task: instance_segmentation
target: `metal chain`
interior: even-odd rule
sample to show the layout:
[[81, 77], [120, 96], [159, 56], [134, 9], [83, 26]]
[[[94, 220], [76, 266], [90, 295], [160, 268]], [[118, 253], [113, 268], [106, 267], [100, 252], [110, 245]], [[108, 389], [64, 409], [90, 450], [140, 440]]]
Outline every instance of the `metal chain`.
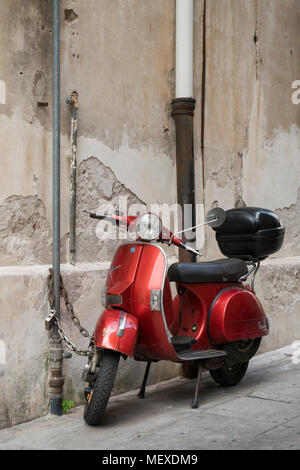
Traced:
[[83, 356], [89, 356], [93, 354], [92, 348], [87, 350], [82, 350], [78, 348], [70, 341], [62, 327], [59, 320], [57, 318], [55, 319], [58, 329], [58, 333], [61, 338], [64, 342], [65, 344], [70, 350], [78, 355]]
[[[80, 332], [85, 338], [91, 338], [90, 346], [90, 350], [82, 350], [76, 347], [68, 338], [62, 327], [60, 322], [57, 317], [54, 318], [54, 322], [58, 328], [58, 333], [69, 349], [79, 355], [84, 356], [90, 356], [93, 352], [93, 336], [90, 336], [89, 332], [82, 326], [78, 318], [75, 314], [73, 307], [69, 300], [67, 292], [63, 284], [62, 278], [60, 275], [60, 295], [64, 300], [67, 311], [71, 317], [73, 324], [78, 328]], [[52, 312], [55, 312], [54, 305], [54, 286], [53, 269], [49, 268], [49, 274], [47, 279], [48, 293], [48, 299]]]

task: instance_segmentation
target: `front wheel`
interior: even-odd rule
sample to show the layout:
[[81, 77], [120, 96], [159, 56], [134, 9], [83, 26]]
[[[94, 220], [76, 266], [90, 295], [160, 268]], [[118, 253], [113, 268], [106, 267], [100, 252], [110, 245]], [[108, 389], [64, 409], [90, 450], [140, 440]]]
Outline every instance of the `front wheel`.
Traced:
[[238, 384], [242, 379], [246, 373], [248, 367], [249, 361], [247, 362], [238, 362], [230, 364], [227, 364], [221, 368], [216, 370], [209, 370], [211, 376], [215, 382], [224, 387], [234, 386]]
[[93, 388], [87, 397], [87, 402], [84, 411], [84, 419], [87, 424], [91, 426], [95, 426], [99, 425], [103, 416], [109, 400], [114, 383], [118, 367], [120, 357], [120, 353], [110, 350], [103, 350], [102, 355], [99, 372]]

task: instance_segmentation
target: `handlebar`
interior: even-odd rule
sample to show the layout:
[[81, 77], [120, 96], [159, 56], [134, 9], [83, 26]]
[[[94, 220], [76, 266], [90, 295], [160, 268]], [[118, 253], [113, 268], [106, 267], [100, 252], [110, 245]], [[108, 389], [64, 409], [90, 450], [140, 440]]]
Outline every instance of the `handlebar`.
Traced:
[[[86, 210], [82, 211], [89, 214], [90, 218], [101, 220], [107, 220], [115, 223], [119, 226], [121, 223], [127, 227], [134, 221], [138, 218], [134, 216], [128, 216], [126, 217], [115, 214], [110, 215], [108, 214], [99, 214]], [[198, 256], [202, 256], [202, 254], [198, 251], [188, 245], [181, 239], [175, 236], [175, 235], [168, 231], [170, 235], [169, 240], [163, 239], [159, 239], [160, 242], [165, 243], [172, 244], [176, 246], [192, 253]], [[166, 233], [165, 232], [166, 230], [163, 226], [162, 230], [162, 234]]]
[[182, 240], [178, 238], [173, 235], [172, 234], [169, 243], [170, 244], [172, 244], [176, 246], [192, 253], [198, 256], [202, 256], [202, 254], [197, 250], [187, 244]]
[[107, 220], [116, 223], [119, 227], [120, 223], [127, 227], [137, 218], [133, 216], [128, 216], [126, 217], [115, 214], [110, 215], [108, 214], [99, 214], [87, 210], [83, 210], [83, 212], [87, 213], [91, 216], [89, 217], [92, 218], [100, 220]]

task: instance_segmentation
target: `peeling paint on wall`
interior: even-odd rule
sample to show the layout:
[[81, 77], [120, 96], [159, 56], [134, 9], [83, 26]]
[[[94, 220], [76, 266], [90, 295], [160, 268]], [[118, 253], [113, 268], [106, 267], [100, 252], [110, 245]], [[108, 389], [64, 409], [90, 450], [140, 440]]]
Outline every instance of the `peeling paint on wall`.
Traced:
[[[90, 218], [82, 211], [86, 209], [93, 211], [97, 211], [101, 204], [108, 203], [116, 209], [114, 210], [119, 210], [119, 197], [124, 196], [128, 197], [128, 204], [145, 204], [135, 194], [118, 181], [115, 175], [110, 168], [105, 166], [96, 157], [91, 157], [82, 161], [78, 168], [78, 174], [77, 181], [78, 185], [77, 194], [77, 218], [76, 241], [76, 257], [79, 262], [101, 262], [110, 260], [113, 253], [120, 243], [119, 239], [106, 241], [98, 239], [96, 230], [99, 221]], [[101, 224], [105, 226], [106, 222], [99, 222]]]
[[[151, 2], [136, 0], [111, 2], [62, 0], [62, 11], [66, 12], [61, 32], [62, 71], [61, 200], [62, 262], [66, 262], [69, 221], [69, 155], [70, 111], [64, 100], [74, 88], [80, 93], [78, 136], [77, 267], [63, 266], [68, 272], [66, 283], [76, 311], [83, 315], [83, 322], [91, 332], [99, 313], [99, 292], [105, 281], [105, 270], [119, 241], [100, 241], [96, 233], [99, 222], [82, 213], [82, 209], [96, 210], [105, 201], [117, 209], [119, 196], [127, 196], [130, 203], [174, 203], [176, 199], [175, 143], [174, 124], [170, 114], [170, 102], [174, 95], [174, 0]], [[300, 254], [299, 124], [299, 108], [291, 103], [291, 83], [298, 77], [299, 65], [299, 35], [300, 3], [293, 0], [263, 0], [267, 7], [256, 9], [261, 0], [207, 2], [206, 32], [205, 135], [201, 141], [201, 97], [203, 46], [202, 16], [203, 2], [195, 1], [196, 15], [195, 95], [198, 103], [195, 115], [195, 155], [200, 167], [202, 143], [204, 147], [204, 178], [199, 168], [196, 184], [200, 194], [202, 187], [201, 177], [205, 180], [205, 201], [207, 206], [223, 205], [226, 209], [246, 203], [263, 205], [277, 210], [287, 230], [284, 246], [276, 256], [292, 256], [292, 264], [285, 257], [275, 271], [269, 259], [263, 264], [261, 297], [276, 323], [268, 340], [269, 350], [290, 341], [299, 327], [299, 296], [295, 295], [299, 281], [299, 261], [295, 260], [295, 254]], [[51, 263], [52, 161], [51, 107], [38, 106], [39, 101], [51, 104], [52, 17], [48, 2], [41, 0], [1, 0], [0, 42], [11, 46], [3, 49], [0, 59], [1, 78], [0, 85], [0, 116], [1, 168], [6, 169], [0, 173], [0, 267], [0, 320], [7, 342], [7, 366], [0, 367], [0, 376], [5, 374], [5, 380], [1, 381], [0, 427], [18, 423], [47, 413], [47, 334], [41, 335], [41, 326], [48, 310], [46, 286], [47, 263]], [[80, 380], [81, 359], [74, 358], [65, 364], [66, 386], [71, 398], [81, 401], [83, 384]], [[220, 257], [214, 234], [209, 228], [206, 233], [209, 240], [203, 256]], [[131, 372], [136, 373], [136, 366], [127, 362], [124, 376], [118, 378], [120, 385], [132, 386]], [[76, 328], [70, 324], [62, 309], [63, 319], [69, 325], [74, 343], [85, 346]]]
[[65, 22], [71, 24], [78, 20], [79, 18], [78, 14], [72, 9], [70, 8], [64, 10], [64, 16], [65, 14], [64, 20]]
[[6, 199], [0, 207], [0, 265], [8, 265], [23, 264], [27, 265], [36, 264], [46, 264], [51, 263], [51, 233], [49, 224], [47, 221], [45, 207], [43, 203], [38, 197], [34, 196], [23, 197], [21, 196], [12, 196]]
[[124, 130], [123, 139], [123, 143], [116, 152], [98, 140], [81, 136], [78, 139], [78, 157], [79, 163], [87, 154], [95, 156], [106, 166], [110, 167], [118, 179], [138, 197], [147, 203], [166, 203], [173, 204], [176, 200], [176, 168], [173, 162], [162, 151], [160, 154], [156, 153], [149, 147], [144, 147], [139, 150], [130, 148], [127, 141], [127, 134]]

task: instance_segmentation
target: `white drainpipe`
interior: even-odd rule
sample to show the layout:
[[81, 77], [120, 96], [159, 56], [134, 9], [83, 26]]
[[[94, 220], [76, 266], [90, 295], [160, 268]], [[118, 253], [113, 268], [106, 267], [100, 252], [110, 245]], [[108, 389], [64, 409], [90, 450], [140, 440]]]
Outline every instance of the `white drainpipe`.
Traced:
[[194, 5], [194, 0], [176, 0], [176, 98], [193, 98], [193, 27]]

